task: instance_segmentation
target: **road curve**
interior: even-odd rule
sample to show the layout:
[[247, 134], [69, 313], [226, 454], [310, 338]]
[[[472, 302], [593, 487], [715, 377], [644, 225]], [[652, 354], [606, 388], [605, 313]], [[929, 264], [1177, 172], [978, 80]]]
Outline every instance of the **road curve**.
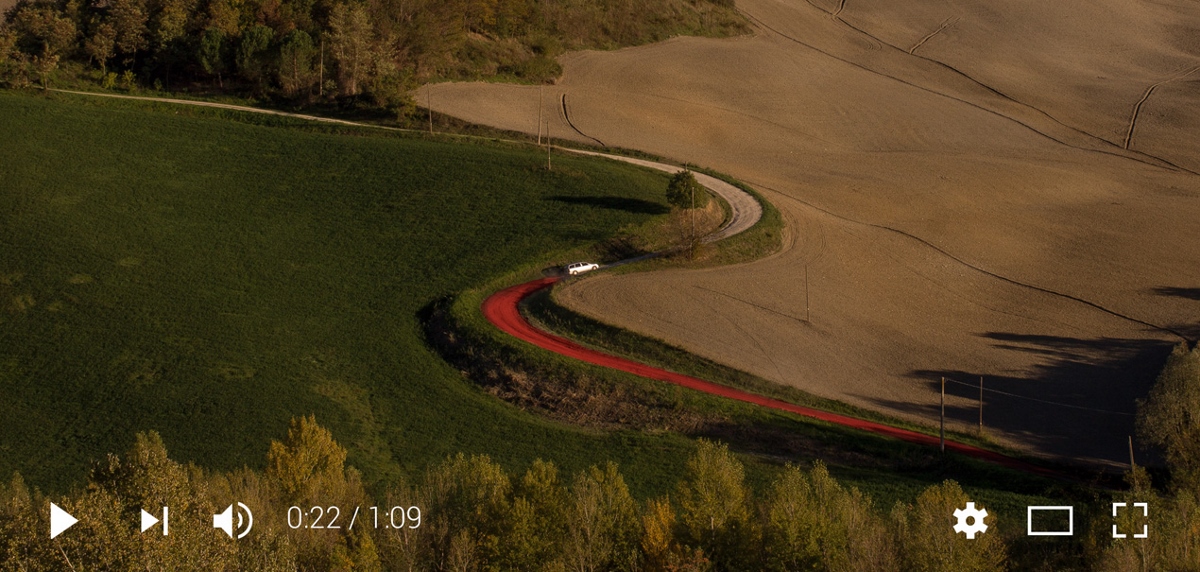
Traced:
[[[528, 322], [519, 310], [520, 302], [534, 293], [550, 287], [559, 281], [559, 277], [548, 277], [510, 287], [493, 294], [483, 302], [482, 311], [486, 319], [503, 332], [547, 350], [589, 363], [680, 386], [705, 393], [752, 404], [926, 446], [939, 446], [940, 438], [909, 430], [801, 406], [651, 366], [588, 348], [570, 340], [538, 329]], [[696, 172], [697, 181], [725, 200], [730, 206], [731, 216], [722, 227], [704, 239], [711, 242], [732, 236], [749, 229], [762, 217], [762, 206], [753, 196], [724, 181]], [[1058, 476], [1055, 472], [1007, 455], [950, 440], [945, 441], [946, 449], [971, 457], [1025, 472], [1047, 476]], [[671, 173], [679, 172], [682, 168], [652, 161], [589, 151], [563, 149], [575, 153], [608, 158]]]
[[[495, 293], [483, 302], [482, 311], [487, 320], [506, 333], [547, 350], [592, 364], [617, 370], [718, 396], [893, 438], [912, 443], [936, 447], [940, 438], [883, 424], [801, 406], [643, 364], [588, 348], [565, 338], [542, 331], [531, 325], [519, 311], [519, 303], [529, 296], [555, 284], [561, 278], [549, 277], [513, 286]], [[967, 456], [1025, 472], [1053, 477], [1058, 476], [1055, 472], [1003, 454], [958, 442], [946, 440], [946, 449]]]
[[[703, 173], [693, 172], [697, 182], [719, 196], [730, 206], [731, 216], [720, 229], [704, 237], [703, 242], [714, 242], [740, 233], [752, 227], [762, 218], [762, 206], [753, 196], [731, 184]], [[667, 164], [624, 156], [566, 148], [561, 150], [579, 154], [607, 158], [673, 174], [686, 169]]]

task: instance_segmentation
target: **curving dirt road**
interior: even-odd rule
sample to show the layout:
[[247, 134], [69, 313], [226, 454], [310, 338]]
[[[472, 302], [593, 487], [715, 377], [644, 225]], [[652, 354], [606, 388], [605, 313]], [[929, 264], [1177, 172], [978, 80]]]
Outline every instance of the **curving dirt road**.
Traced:
[[[697, 182], [722, 198], [728, 205], [731, 212], [730, 217], [720, 229], [704, 237], [703, 242], [714, 242], [737, 234], [749, 229], [761, 219], [762, 207], [753, 196], [724, 181], [702, 173], [693, 172]], [[578, 154], [607, 158], [673, 174], [683, 170], [683, 168], [663, 163], [622, 156], [589, 151], [563, 148], [563, 150]]]

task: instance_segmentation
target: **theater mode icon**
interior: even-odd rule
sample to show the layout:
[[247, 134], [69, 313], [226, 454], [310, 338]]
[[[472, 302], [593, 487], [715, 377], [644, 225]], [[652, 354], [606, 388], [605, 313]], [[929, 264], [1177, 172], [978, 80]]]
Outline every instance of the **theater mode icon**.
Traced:
[[[1074, 517], [1073, 506], [1027, 506], [1027, 536], [1073, 536]], [[1065, 512], [1067, 517], [1066, 524], [1066, 530], [1035, 530], [1034, 519], [1035, 512]]]

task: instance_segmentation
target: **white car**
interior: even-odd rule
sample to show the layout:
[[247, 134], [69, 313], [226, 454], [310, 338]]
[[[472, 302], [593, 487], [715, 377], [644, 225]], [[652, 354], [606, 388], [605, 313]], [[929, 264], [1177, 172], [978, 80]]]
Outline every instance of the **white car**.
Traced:
[[576, 275], [595, 270], [599, 268], [599, 264], [584, 262], [576, 262], [565, 266], [569, 275]]

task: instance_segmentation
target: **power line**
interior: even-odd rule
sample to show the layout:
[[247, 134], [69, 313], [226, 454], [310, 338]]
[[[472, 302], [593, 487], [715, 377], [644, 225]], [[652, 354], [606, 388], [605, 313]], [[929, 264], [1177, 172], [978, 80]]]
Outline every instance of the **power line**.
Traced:
[[[994, 390], [989, 388], [982, 390], [989, 393], [996, 393], [996, 395], [1005, 396], [1032, 402], [1043, 403], [1050, 405], [1056, 405], [1063, 408], [1078, 409], [1095, 413], [1099, 413], [1113, 415], [1123, 415], [1129, 417], [1134, 417], [1133, 413], [1124, 413], [1124, 411], [1111, 411], [1107, 409], [1086, 408], [1081, 405], [1073, 405], [1069, 403], [1061, 403], [1048, 401], [1035, 397], [1021, 396], [1006, 391]], [[977, 384], [968, 384], [958, 380], [950, 378], [946, 378], [949, 383], [963, 385], [976, 389]]]

